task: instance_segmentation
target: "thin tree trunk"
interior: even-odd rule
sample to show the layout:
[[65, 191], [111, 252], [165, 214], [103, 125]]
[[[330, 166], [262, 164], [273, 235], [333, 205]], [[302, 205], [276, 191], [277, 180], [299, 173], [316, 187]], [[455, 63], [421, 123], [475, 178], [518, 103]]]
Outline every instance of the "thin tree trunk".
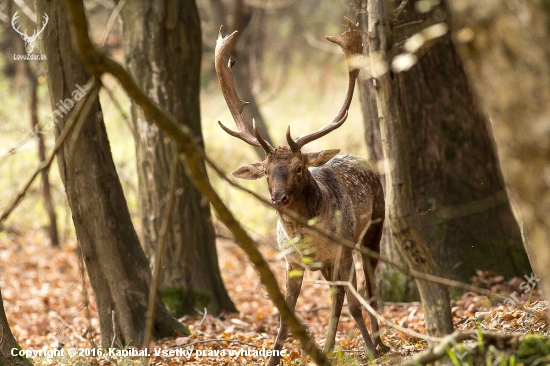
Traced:
[[[152, 2], [145, 0], [136, 0], [122, 9], [124, 47], [128, 68], [142, 89], [163, 108], [173, 114], [180, 123], [188, 126], [202, 144], [199, 96], [200, 87], [201, 39], [200, 21], [194, 1], [189, 0]], [[178, 188], [175, 207], [167, 236], [159, 290], [163, 293], [168, 293], [183, 305], [173, 309], [179, 316], [207, 307], [211, 314], [218, 314], [222, 311], [237, 311], [228, 295], [221, 278], [215, 244], [215, 235], [211, 217], [210, 206], [185, 174], [179, 174], [177, 184]], [[171, 162], [174, 155], [173, 148], [163, 131], [145, 117], [139, 107], [133, 105], [132, 114], [137, 139], [136, 144], [139, 184], [139, 194], [144, 246], [149, 259], [153, 263], [170, 180], [169, 175]], [[185, 171], [181, 165], [179, 172]]]
[[[7, 320], [3, 304], [2, 294], [0, 288], [0, 365], [5, 366], [27, 366], [33, 364], [27, 358], [17, 355], [21, 348], [15, 339], [12, 333]], [[16, 350], [17, 356], [12, 356], [12, 350]]]
[[550, 9], [547, 2], [518, 0], [513, 5], [496, 0], [486, 0], [482, 2], [447, 2], [451, 17], [454, 40], [465, 66], [466, 73], [488, 120], [492, 122], [504, 176], [514, 197], [523, 223], [526, 248], [536, 276], [540, 279], [541, 290], [546, 299], [550, 299], [550, 222], [548, 214], [550, 210], [550, 67], [548, 61], [550, 57]]
[[[26, 65], [27, 70], [27, 75], [29, 82], [30, 100], [31, 128], [33, 132], [33, 136], [37, 138], [39, 157], [40, 162], [43, 162], [46, 158], [46, 148], [45, 143], [38, 119], [37, 108], [38, 103], [37, 96], [37, 90], [38, 84], [35, 73], [33, 72], [29, 62], [27, 62]], [[49, 170], [47, 169], [41, 172], [45, 208], [49, 218], [49, 225], [48, 229], [51, 245], [58, 248], [60, 244], [56, 216], [51, 193], [51, 185], [49, 179]]]
[[[83, 64], [73, 49], [66, 16], [67, 12], [62, 2], [39, 0], [37, 4], [38, 11], [49, 15], [50, 23], [44, 30], [41, 49], [47, 57], [45, 67], [54, 117], [56, 139], [64, 127], [73, 108], [79, 108], [79, 103], [85, 103], [84, 98], [94, 98], [90, 106], [90, 111], [80, 127], [74, 129], [80, 132], [64, 145], [58, 156], [58, 164], [72, 213], [73, 221], [91, 283], [96, 299], [100, 323], [102, 344], [109, 347], [113, 341], [117, 345], [134, 345], [139, 346], [143, 343], [148, 294], [151, 275], [147, 261], [131, 221], [127, 205], [111, 154], [100, 105], [96, 90], [89, 90], [90, 95], [84, 96], [79, 88], [86, 84], [90, 77]], [[187, 333], [187, 329], [171, 316], [158, 298], [155, 326], [156, 336], [171, 336], [176, 331]]]
[[[388, 71], [381, 75], [373, 75], [376, 79], [376, 97], [384, 157], [386, 164], [386, 189], [387, 195], [386, 202], [390, 228], [394, 240], [407, 264], [412, 268], [421, 272], [439, 275], [441, 271], [433, 253], [424, 239], [419, 218], [414, 207], [406, 140], [396, 88]], [[448, 291], [445, 286], [417, 279], [417, 283], [425, 314], [427, 334], [441, 336], [452, 332], [453, 328]], [[375, 53], [379, 54], [381, 62], [386, 62], [388, 46], [392, 41], [388, 20], [388, 11], [385, 0], [369, 0], [368, 11], [369, 19], [369, 47], [371, 59], [371, 70], [377, 70]]]
[[[374, 78], [363, 70], [358, 79], [359, 93], [364, 123], [365, 140], [367, 151], [367, 159], [370, 165], [379, 171], [382, 184], [386, 193], [386, 178], [382, 168], [384, 159], [379, 120], [375, 93]], [[399, 302], [404, 301], [417, 301], [419, 296], [414, 280], [382, 262], [377, 265], [376, 283], [382, 300]], [[397, 263], [406, 265], [392, 239], [389, 228], [389, 220], [385, 220], [380, 246], [381, 254]], [[356, 0], [353, 6], [364, 40], [364, 56], [369, 56], [367, 0]]]

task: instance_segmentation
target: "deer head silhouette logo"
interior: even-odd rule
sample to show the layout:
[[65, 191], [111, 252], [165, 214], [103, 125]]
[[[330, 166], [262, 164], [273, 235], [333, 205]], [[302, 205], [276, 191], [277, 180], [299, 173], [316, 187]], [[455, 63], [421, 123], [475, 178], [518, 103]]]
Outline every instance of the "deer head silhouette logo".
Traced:
[[31, 54], [34, 48], [35, 42], [46, 26], [48, 22], [49, 18], [47, 14], [44, 13], [42, 26], [40, 30], [35, 30], [31, 36], [27, 35], [26, 30], [22, 33], [19, 29], [19, 26], [17, 26], [16, 22], [18, 18], [18, 12], [15, 12], [12, 18], [11, 24], [14, 30], [21, 35], [25, 43], [26, 52]]

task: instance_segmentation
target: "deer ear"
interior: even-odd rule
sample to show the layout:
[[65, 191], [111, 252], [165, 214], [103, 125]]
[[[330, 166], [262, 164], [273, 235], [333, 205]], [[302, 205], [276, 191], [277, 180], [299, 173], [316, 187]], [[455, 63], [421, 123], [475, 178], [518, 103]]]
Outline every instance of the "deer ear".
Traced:
[[332, 149], [328, 150], [324, 150], [317, 152], [311, 152], [304, 154], [306, 155], [307, 163], [308, 167], [316, 167], [324, 165], [326, 163], [336, 155], [340, 152], [340, 149]]
[[265, 174], [263, 167], [263, 162], [258, 163], [250, 164], [241, 167], [232, 172], [232, 175], [237, 178], [252, 180], [258, 179], [264, 176]]

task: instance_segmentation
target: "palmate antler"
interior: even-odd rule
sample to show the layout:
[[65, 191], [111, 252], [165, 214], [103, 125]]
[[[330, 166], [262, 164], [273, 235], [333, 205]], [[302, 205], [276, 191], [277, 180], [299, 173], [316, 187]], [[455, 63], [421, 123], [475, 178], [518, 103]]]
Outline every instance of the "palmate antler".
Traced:
[[235, 59], [230, 56], [227, 66], [224, 61], [224, 55], [234, 42], [237, 31], [227, 36], [223, 37], [221, 33], [222, 29], [221, 27], [216, 45], [215, 54], [215, 67], [223, 95], [229, 108], [239, 132], [232, 131], [228, 128], [218, 121], [221, 128], [230, 135], [234, 136], [251, 145], [262, 148], [268, 154], [274, 149], [270, 144], [261, 137], [256, 127], [255, 121], [253, 119], [253, 129], [255, 137], [251, 135], [247, 128], [242, 116], [242, 112], [244, 108], [248, 103], [240, 99], [237, 94], [234, 83], [231, 69], [235, 63]]
[[293, 140], [290, 134], [290, 126], [288, 126], [286, 134], [287, 142], [293, 151], [299, 151], [304, 145], [317, 139], [327, 134], [341, 126], [345, 121], [347, 117], [355, 86], [355, 81], [359, 73], [359, 69], [353, 65], [353, 57], [362, 55], [363, 50], [361, 33], [357, 25], [352, 22], [346, 17], [344, 17], [349, 29], [341, 35], [335, 36], [327, 36], [326, 39], [337, 44], [343, 49], [347, 62], [349, 74], [349, 81], [345, 99], [342, 106], [336, 116], [326, 125], [317, 131]]
[[[273, 151], [273, 147], [261, 137], [253, 119], [253, 130], [255, 137], [248, 131], [242, 116], [242, 111], [248, 103], [240, 99], [236, 92], [231, 69], [235, 63], [235, 59], [230, 56], [226, 66], [223, 56], [235, 41], [236, 31], [224, 38], [220, 32], [217, 40], [215, 52], [215, 66], [222, 92], [238, 129], [236, 133], [219, 122], [220, 127], [229, 134], [253, 146], [260, 147], [268, 154]], [[299, 151], [304, 145], [325, 135], [339, 127], [345, 122], [353, 94], [356, 79], [359, 73], [359, 69], [353, 65], [352, 60], [354, 56], [361, 55], [363, 50], [361, 33], [357, 25], [351, 22], [348, 18], [344, 18], [350, 29], [339, 36], [326, 36], [327, 40], [337, 44], [343, 49], [347, 62], [349, 74], [349, 81], [345, 99], [341, 108], [332, 121], [317, 131], [293, 140], [290, 134], [290, 125], [287, 129], [286, 136], [290, 148], [294, 151]]]

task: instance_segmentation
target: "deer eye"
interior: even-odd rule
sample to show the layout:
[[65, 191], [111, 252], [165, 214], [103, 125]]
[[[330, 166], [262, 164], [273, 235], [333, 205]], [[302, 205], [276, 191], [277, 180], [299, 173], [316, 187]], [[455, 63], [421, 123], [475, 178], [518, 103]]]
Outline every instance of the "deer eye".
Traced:
[[297, 172], [297, 174], [301, 174], [302, 172], [302, 167], [300, 167], [302, 166], [298, 167]]

